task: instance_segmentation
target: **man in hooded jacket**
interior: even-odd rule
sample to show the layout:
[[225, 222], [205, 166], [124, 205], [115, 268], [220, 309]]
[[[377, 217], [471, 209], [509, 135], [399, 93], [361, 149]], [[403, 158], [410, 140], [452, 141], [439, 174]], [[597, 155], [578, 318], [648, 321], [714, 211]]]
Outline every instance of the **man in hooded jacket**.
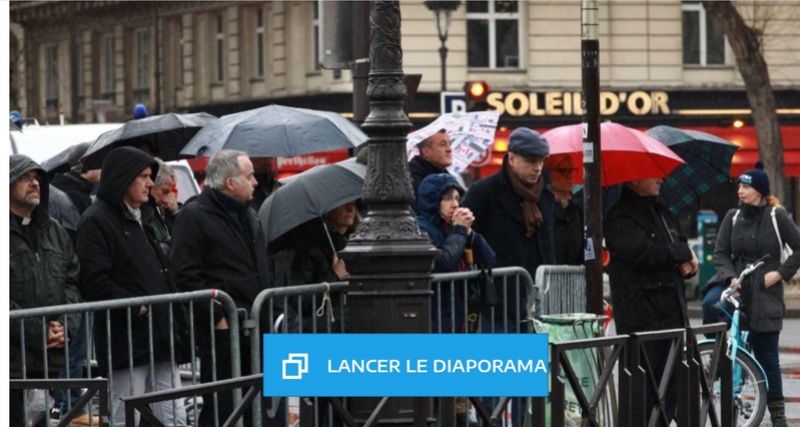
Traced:
[[[46, 171], [25, 155], [10, 155], [10, 260], [9, 293], [11, 310], [77, 303], [80, 299], [77, 287], [79, 267], [72, 243], [64, 228], [48, 215], [48, 185]], [[66, 363], [65, 345], [69, 337], [75, 334], [80, 324], [76, 315], [70, 315], [65, 323], [64, 316], [53, 316], [48, 319], [36, 318], [24, 319], [24, 342], [21, 335], [22, 321], [11, 322], [9, 363], [11, 378], [29, 378], [56, 377], [58, 371], [64, 368]], [[23, 399], [24, 389], [11, 389], [10, 426], [20, 426], [25, 424]], [[42, 333], [47, 329], [47, 337]]]
[[[97, 201], [84, 213], [78, 228], [77, 250], [81, 265], [80, 292], [89, 302], [175, 293], [177, 289], [169, 273], [168, 262], [146, 225], [153, 213], [147, 201], [153, 178], [158, 170], [158, 163], [149, 155], [132, 147], [121, 147], [111, 151], [105, 160], [97, 194]], [[110, 311], [110, 343], [107, 338], [105, 311], [96, 313], [95, 338], [98, 363], [101, 371], [107, 372], [112, 384], [112, 417], [114, 426], [125, 426], [124, 406], [119, 398], [153, 391], [173, 389], [181, 386], [176, 364], [183, 361], [181, 352], [186, 346], [181, 343], [181, 334], [187, 326], [177, 307], [173, 307], [175, 323], [170, 322], [170, 306], [162, 304]], [[183, 400], [154, 403], [153, 411], [157, 418], [167, 426], [185, 426], [186, 418]], [[149, 364], [151, 343], [153, 350], [153, 378]], [[170, 352], [174, 341], [174, 358]], [[133, 359], [133, 367], [129, 363], [129, 356]], [[111, 366], [107, 365], [110, 352]], [[130, 338], [132, 346], [127, 345]]]

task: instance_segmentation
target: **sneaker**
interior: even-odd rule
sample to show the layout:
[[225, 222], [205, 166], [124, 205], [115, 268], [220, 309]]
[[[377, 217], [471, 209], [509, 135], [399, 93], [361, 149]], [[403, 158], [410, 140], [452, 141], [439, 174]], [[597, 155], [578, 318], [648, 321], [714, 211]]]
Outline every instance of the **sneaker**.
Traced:
[[88, 412], [80, 415], [71, 421], [70, 424], [80, 426], [90, 426], [90, 419], [91, 417], [92, 426], [100, 426], [100, 416], [91, 416]]

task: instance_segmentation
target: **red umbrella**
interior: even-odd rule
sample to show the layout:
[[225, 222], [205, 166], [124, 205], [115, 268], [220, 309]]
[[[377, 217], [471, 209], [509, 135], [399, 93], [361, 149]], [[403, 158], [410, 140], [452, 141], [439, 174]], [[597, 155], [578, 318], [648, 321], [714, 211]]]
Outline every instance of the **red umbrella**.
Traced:
[[[609, 186], [634, 180], [659, 177], [666, 178], [672, 170], [685, 163], [682, 159], [663, 144], [643, 132], [615, 123], [607, 122], [601, 124], [601, 186]], [[583, 139], [582, 124], [557, 127], [542, 134], [549, 142], [551, 162], [560, 156], [570, 156], [577, 170], [574, 179], [575, 183], [583, 183]]]

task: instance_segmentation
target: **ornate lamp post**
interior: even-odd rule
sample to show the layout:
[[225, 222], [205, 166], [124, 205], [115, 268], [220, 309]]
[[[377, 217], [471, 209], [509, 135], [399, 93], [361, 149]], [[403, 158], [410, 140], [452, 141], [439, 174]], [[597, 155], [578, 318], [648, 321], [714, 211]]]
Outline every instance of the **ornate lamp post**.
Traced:
[[[357, 234], [352, 237], [346, 249], [340, 253], [351, 276], [348, 296], [349, 316], [347, 330], [353, 333], [430, 333], [431, 269], [437, 251], [420, 231], [409, 206], [414, 196], [409, 174], [405, 147], [407, 131], [413, 126], [402, 108], [407, 94], [402, 67], [399, 1], [373, 1], [370, 18], [371, 34], [370, 55], [371, 69], [369, 73], [367, 92], [370, 103], [370, 111], [362, 127], [369, 138], [368, 169], [361, 198], [368, 205], [368, 213]], [[378, 398], [357, 398], [351, 400], [350, 412], [360, 425], [380, 411], [380, 419], [391, 419], [393, 425], [408, 425], [423, 426], [431, 419], [430, 398], [397, 398], [385, 400]]]
[[461, 2], [457, 0], [441, 0], [439, 1], [425, 1], [425, 4], [428, 9], [434, 12], [435, 16], [438, 35], [441, 43], [439, 50], [441, 61], [441, 92], [446, 91], [446, 60], [448, 51], [446, 44], [451, 23], [451, 14], [460, 6]]

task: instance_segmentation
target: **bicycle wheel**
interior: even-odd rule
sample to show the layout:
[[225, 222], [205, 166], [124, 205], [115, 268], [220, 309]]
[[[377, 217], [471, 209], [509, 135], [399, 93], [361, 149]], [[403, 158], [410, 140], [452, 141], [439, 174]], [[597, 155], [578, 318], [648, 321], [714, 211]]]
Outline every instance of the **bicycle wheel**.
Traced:
[[[738, 384], [734, 384], [734, 402], [738, 408], [736, 426], [743, 427], [755, 427], [760, 424], [765, 414], [767, 405], [767, 392], [766, 381], [762, 371], [756, 361], [742, 352], [737, 352], [735, 364], [741, 371], [741, 378]], [[708, 375], [707, 368], [710, 362], [714, 347], [714, 342], [700, 343], [698, 347], [705, 374]], [[710, 406], [716, 413], [719, 420], [720, 415], [720, 380], [716, 379], [712, 385]]]

